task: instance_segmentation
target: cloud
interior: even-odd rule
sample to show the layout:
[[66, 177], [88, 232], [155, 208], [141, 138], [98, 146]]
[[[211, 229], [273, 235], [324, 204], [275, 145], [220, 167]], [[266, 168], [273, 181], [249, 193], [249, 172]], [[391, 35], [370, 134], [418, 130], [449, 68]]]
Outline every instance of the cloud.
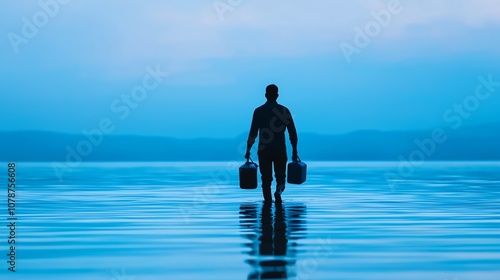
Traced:
[[[37, 128], [61, 131], [77, 131], [95, 125], [95, 119], [108, 115], [110, 101], [129, 91], [143, 77], [146, 66], [159, 64], [171, 74], [163, 87], [138, 109], [136, 114], [124, 124], [124, 132], [162, 133], [170, 130], [173, 134], [198, 135], [205, 133], [192, 128], [194, 117], [197, 126], [229, 135], [240, 133], [242, 123], [247, 124], [251, 108], [262, 101], [262, 89], [270, 82], [279, 84], [283, 94], [281, 100], [298, 114], [297, 123], [313, 131], [350, 130], [356, 128], [387, 128], [428, 127], [440, 120], [443, 110], [472, 92], [477, 84], [476, 77], [481, 74], [498, 73], [500, 40], [493, 35], [500, 31], [500, 6], [493, 0], [468, 1], [464, 0], [401, 0], [404, 10], [393, 17], [391, 22], [352, 65], [347, 64], [339, 48], [341, 41], [353, 41], [355, 27], [362, 27], [373, 20], [372, 12], [387, 8], [389, 0], [311, 1], [285, 0], [243, 0], [221, 20], [213, 5], [214, 0], [150, 0], [146, 1], [118, 0], [72, 0], [60, 10], [16, 56], [5, 36], [10, 32], [21, 32], [24, 17], [30, 18], [40, 9], [38, 0], [19, 1], [4, 1], [0, 14], [0, 73], [3, 78], [0, 89], [3, 93], [0, 117], [7, 120], [22, 112], [22, 116], [9, 123], [9, 129]], [[498, 119], [498, 100], [491, 99], [476, 116], [478, 121]], [[178, 117], [187, 114], [193, 117], [184, 120]], [[215, 129], [213, 123], [228, 123]], [[318, 118], [326, 119], [325, 123], [317, 123]]]
[[[149, 62], [169, 64], [172, 72], [184, 72], [203, 68], [203, 59], [222, 59], [262, 57], [289, 57], [323, 55], [330, 57], [340, 56], [339, 43], [353, 39], [355, 27], [362, 27], [373, 18], [370, 12], [385, 9], [391, 0], [341, 1], [284, 1], [241, 0], [239, 5], [224, 14], [222, 21], [213, 5], [214, 1], [192, 1], [188, 4], [184, 1], [95, 1], [71, 0], [60, 12], [21, 55], [37, 54], [29, 62], [40, 67], [63, 67], [69, 65], [101, 69], [106, 69], [114, 75], [128, 77], [135, 75]], [[465, 0], [443, 1], [422, 0], [418, 1], [400, 0], [404, 9], [401, 14], [395, 15], [391, 23], [376, 40], [373, 49], [387, 55], [421, 53], [422, 46], [431, 46], [429, 53], [435, 55], [450, 49], [457, 52], [483, 51], [486, 45], [496, 54], [498, 50], [491, 45], [490, 31], [500, 29], [500, 6], [493, 0], [469, 1]], [[31, 16], [38, 8], [38, 1], [9, 1], [1, 12], [3, 32], [21, 30], [21, 16]], [[481, 30], [488, 30], [488, 36], [479, 36]], [[3, 53], [14, 53], [1, 47]]]

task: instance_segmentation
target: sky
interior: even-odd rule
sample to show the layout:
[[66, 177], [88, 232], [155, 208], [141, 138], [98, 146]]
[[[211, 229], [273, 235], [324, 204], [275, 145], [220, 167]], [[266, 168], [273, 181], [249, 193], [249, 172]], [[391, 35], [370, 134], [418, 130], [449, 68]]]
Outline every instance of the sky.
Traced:
[[100, 128], [107, 120], [113, 123], [115, 134], [157, 135], [185, 138], [205, 137], [224, 138], [248, 133], [253, 110], [265, 102], [264, 91], [267, 84], [276, 83], [280, 90], [279, 102], [291, 109], [299, 133], [339, 134], [361, 129], [398, 130], [430, 129], [454, 124], [457, 118], [470, 125], [500, 121], [500, 55], [500, 6], [496, 0], [428, 0], [304, 1], [224, 0], [162, 1], [24, 0], [20, 1], [3, 1], [0, 13], [0, 130], [44, 130], [71, 133]]

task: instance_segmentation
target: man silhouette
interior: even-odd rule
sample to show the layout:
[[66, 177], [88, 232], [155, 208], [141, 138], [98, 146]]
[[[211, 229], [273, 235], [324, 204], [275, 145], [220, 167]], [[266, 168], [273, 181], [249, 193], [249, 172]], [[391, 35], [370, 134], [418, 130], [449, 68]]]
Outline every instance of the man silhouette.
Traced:
[[289, 110], [285, 107], [277, 103], [278, 93], [278, 87], [273, 84], [267, 86], [265, 96], [268, 102], [254, 110], [249, 136], [247, 142], [247, 150], [245, 156], [247, 160], [250, 156], [250, 151], [255, 141], [257, 135], [259, 135], [258, 158], [262, 182], [262, 189], [265, 202], [272, 202], [271, 190], [271, 186], [273, 179], [273, 163], [274, 165], [274, 170], [277, 186], [276, 184], [275, 198], [277, 202], [281, 202], [281, 194], [285, 189], [285, 185], [287, 157], [285, 139], [285, 130], [288, 129], [289, 137], [293, 149], [292, 156], [292, 160], [296, 161], [298, 157], [297, 150], [298, 137], [292, 116]]

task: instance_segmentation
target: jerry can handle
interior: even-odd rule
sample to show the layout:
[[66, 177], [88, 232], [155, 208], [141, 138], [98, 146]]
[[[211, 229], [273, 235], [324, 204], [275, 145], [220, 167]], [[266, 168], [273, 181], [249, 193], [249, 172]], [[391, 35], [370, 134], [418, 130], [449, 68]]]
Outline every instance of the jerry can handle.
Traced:
[[249, 164], [253, 164], [257, 167], [259, 166], [249, 157], [247, 160], [248, 165]]

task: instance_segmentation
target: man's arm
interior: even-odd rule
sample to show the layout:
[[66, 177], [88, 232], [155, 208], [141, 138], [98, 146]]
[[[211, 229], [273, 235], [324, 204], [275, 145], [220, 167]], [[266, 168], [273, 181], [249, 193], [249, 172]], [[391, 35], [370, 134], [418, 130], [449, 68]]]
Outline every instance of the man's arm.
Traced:
[[292, 160], [295, 162], [298, 156], [297, 146], [298, 144], [298, 138], [296, 129], [291, 113], [288, 109], [286, 109], [289, 117], [289, 119], [287, 123], [287, 129], [289, 134], [289, 138], [291, 143], [293, 152], [292, 153]]
[[249, 159], [250, 155], [250, 151], [258, 135], [258, 123], [256, 109], [253, 114], [251, 126], [250, 131], [247, 142], [247, 148], [245, 156], [246, 159]]

